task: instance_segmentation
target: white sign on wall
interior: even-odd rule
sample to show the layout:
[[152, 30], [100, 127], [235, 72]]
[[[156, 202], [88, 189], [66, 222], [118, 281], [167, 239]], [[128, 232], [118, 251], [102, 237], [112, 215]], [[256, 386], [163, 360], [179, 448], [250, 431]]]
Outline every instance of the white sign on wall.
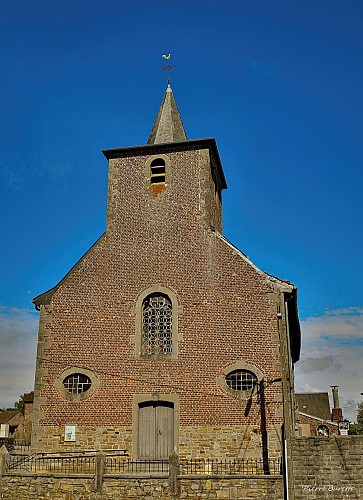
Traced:
[[64, 434], [64, 441], [67, 442], [75, 442], [76, 440], [76, 425], [74, 424], [67, 424], [65, 425]]
[[349, 427], [349, 421], [339, 421], [338, 424], [339, 431], [340, 435], [348, 435]]

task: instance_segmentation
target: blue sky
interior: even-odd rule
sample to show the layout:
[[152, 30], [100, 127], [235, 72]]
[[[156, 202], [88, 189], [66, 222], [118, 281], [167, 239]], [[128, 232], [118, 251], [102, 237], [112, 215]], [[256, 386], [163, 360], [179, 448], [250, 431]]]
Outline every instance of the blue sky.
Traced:
[[0, 387], [0, 406], [11, 404], [17, 395], [32, 388], [37, 315], [32, 309], [31, 298], [55, 285], [104, 230], [107, 186], [107, 164], [100, 149], [145, 144], [166, 86], [161, 54], [172, 53], [172, 85], [188, 138], [216, 137], [229, 188], [224, 194], [224, 234], [263, 270], [294, 283], [299, 287], [299, 305], [304, 337], [301, 363], [297, 365], [297, 390], [329, 390], [330, 383], [340, 385], [341, 397], [352, 419], [362, 389], [359, 362], [362, 353], [363, 321], [361, 285], [362, 271], [362, 172], [363, 5], [361, 1], [305, 0], [178, 1], [46, 0], [3, 0], [0, 15], [2, 39], [0, 50], [0, 143], [1, 265], [0, 318], [2, 380], [11, 380]]

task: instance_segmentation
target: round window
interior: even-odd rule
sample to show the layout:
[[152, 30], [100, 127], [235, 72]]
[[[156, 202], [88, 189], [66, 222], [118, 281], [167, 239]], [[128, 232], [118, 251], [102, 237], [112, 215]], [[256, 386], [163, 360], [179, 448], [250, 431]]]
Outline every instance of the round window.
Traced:
[[329, 436], [329, 429], [326, 425], [322, 424], [319, 424], [317, 428], [317, 435], [320, 436]]
[[252, 389], [256, 386], [257, 382], [257, 378], [255, 374], [247, 370], [236, 370], [229, 373], [226, 377], [226, 383], [230, 389], [237, 391], [243, 391]]
[[85, 392], [90, 389], [91, 385], [91, 379], [87, 376], [83, 374], [79, 373], [75, 373], [66, 377], [63, 381], [63, 385], [66, 391], [70, 393], [76, 394], [80, 394]]

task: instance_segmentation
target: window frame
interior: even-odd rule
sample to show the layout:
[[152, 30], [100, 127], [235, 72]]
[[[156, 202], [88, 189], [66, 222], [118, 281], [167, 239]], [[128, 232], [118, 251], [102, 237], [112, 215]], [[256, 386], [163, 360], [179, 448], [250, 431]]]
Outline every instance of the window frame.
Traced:
[[[135, 305], [131, 312], [135, 317], [135, 334], [130, 337], [130, 342], [135, 345], [135, 356], [140, 359], [151, 360], [163, 360], [178, 359], [178, 345], [182, 340], [182, 336], [179, 332], [178, 321], [179, 323], [179, 316], [182, 312], [183, 309], [178, 300], [175, 292], [169, 288], [159, 285], [154, 285], [142, 291], [137, 298]], [[169, 354], [161, 354], [157, 353], [153, 354], [143, 354], [142, 351], [143, 327], [143, 305], [146, 298], [150, 295], [159, 293], [165, 295], [166, 295], [170, 301], [172, 306], [172, 352]]]
[[[242, 391], [251, 390], [251, 391], [258, 385], [258, 381], [257, 377], [253, 371], [244, 369], [238, 369], [229, 372], [225, 377], [225, 381], [229, 389], [240, 392]], [[237, 385], [250, 385], [249, 382], [252, 382], [252, 386], [245, 389], [240, 389], [231, 387], [233, 381]], [[245, 380], [241, 377], [229, 378], [232, 374], [246, 374]], [[231, 386], [228, 382], [228, 378], [231, 383]]]
[[[78, 372], [70, 374], [63, 379], [63, 385], [66, 391], [70, 393], [71, 394], [82, 394], [86, 392], [91, 389], [92, 385], [92, 382], [90, 378], [86, 375], [82, 373]], [[71, 389], [66, 387], [66, 381], [67, 381], [72, 378], [73, 378], [72, 384], [71, 388], [77, 390], [69, 390]], [[80, 378], [84, 377], [88, 380], [85, 382], [81, 382]], [[88, 385], [88, 386], [85, 390], [83, 389], [84, 385]], [[74, 379], [77, 377], [77, 380], [76, 384]], [[82, 390], [78, 389], [82, 388]]]
[[[254, 393], [258, 391], [258, 386], [265, 378], [263, 373], [257, 366], [247, 363], [243, 360], [239, 360], [232, 364], [227, 366], [223, 369], [221, 374], [217, 376], [216, 380], [217, 386], [227, 394], [237, 399], [242, 400], [246, 400]], [[257, 377], [257, 382], [251, 389], [243, 390], [236, 390], [231, 388], [227, 385], [226, 378], [229, 374], [235, 371], [245, 370], [250, 372]]]
[[[54, 384], [55, 386], [65, 399], [74, 402], [80, 402], [90, 397], [100, 386], [100, 381], [94, 372], [87, 369], [81, 368], [75, 366], [64, 371], [55, 379]], [[72, 393], [65, 389], [64, 385], [64, 381], [68, 376], [79, 374], [86, 376], [91, 380], [91, 384], [90, 388], [86, 391], [81, 393]]]
[[[165, 159], [160, 156], [157, 156], [159, 157], [153, 159], [150, 163], [150, 185], [157, 184], [166, 184], [166, 163]], [[163, 173], [153, 171], [153, 169], [163, 169]], [[158, 161], [163, 163], [161, 164], [157, 164], [153, 165], [153, 164]], [[163, 179], [164, 180], [160, 180], [158, 179]]]
[[[157, 154], [149, 157], [146, 162], [145, 169], [145, 175], [147, 186], [150, 192], [153, 199], [155, 199], [170, 186], [171, 179], [171, 175], [170, 160], [168, 156], [164, 154]], [[159, 159], [164, 162], [165, 174], [165, 180], [160, 182], [152, 182], [152, 178], [154, 177], [152, 173], [152, 163]]]
[[[173, 330], [173, 308], [172, 303], [168, 295], [160, 292], [156, 292], [148, 295], [144, 299], [142, 305], [142, 328], [141, 351], [143, 356], [149, 357], [153, 355], [170, 356], [173, 350], [173, 340], [172, 336]], [[161, 315], [161, 311], [167, 312]], [[151, 335], [154, 339], [154, 341], [151, 340]]]
[[[329, 437], [331, 432], [330, 431], [329, 427], [325, 423], [321, 423], [316, 426], [316, 436], [321, 437]], [[323, 428], [327, 430], [327, 434], [318, 432], [320, 429], [323, 430]]]

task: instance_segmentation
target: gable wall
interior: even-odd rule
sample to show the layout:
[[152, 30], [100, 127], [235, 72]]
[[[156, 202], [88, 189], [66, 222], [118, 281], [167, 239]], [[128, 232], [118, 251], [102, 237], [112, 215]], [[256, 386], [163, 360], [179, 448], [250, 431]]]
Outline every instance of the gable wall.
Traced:
[[[274, 455], [279, 455], [279, 431], [282, 421], [281, 383], [271, 382], [281, 376], [278, 328], [275, 308], [282, 298], [274, 286], [215, 235], [210, 226], [218, 228], [221, 224], [220, 207], [211, 178], [208, 151], [194, 150], [170, 153], [170, 186], [152, 200], [144, 167], [149, 159], [142, 156], [111, 160], [110, 164], [107, 233], [60, 286], [48, 306], [42, 306], [36, 387], [36, 417], [41, 419], [34, 432], [34, 445], [44, 449], [57, 449], [63, 446], [62, 437], [64, 423], [77, 423], [79, 436], [75, 446], [92, 448], [100, 443], [107, 447], [124, 447], [132, 454], [131, 434], [133, 395], [138, 394], [177, 394], [179, 398], [180, 447], [184, 454], [198, 454], [202, 448], [217, 456], [229, 454], [254, 455], [260, 453], [262, 432], [266, 426]], [[180, 306], [178, 360], [150, 361], [136, 357], [132, 337], [135, 333], [135, 304], [140, 292], [156, 284], [170, 288], [176, 295]], [[258, 367], [267, 382], [263, 402], [256, 393], [249, 402], [239, 400], [220, 388], [215, 381], [226, 367], [240, 360]], [[68, 401], [54, 385], [54, 380], [75, 365], [94, 371], [101, 385], [90, 397], [79, 403]], [[210, 445], [205, 445], [206, 432], [209, 438]]]

